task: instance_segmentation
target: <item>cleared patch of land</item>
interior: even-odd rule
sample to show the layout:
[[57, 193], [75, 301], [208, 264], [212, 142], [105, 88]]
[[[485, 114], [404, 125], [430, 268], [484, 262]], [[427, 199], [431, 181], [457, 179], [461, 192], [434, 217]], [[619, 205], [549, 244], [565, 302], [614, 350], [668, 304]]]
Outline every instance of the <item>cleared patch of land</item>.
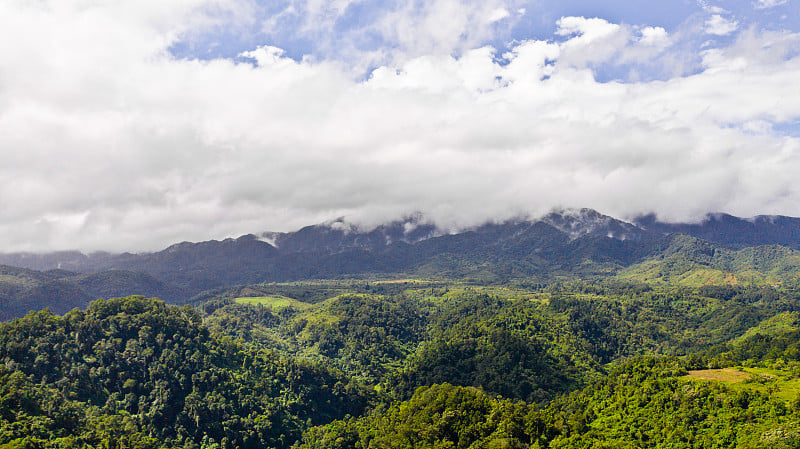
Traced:
[[795, 400], [800, 394], [800, 378], [787, 371], [765, 368], [749, 368], [733, 368], [698, 370], [690, 371], [686, 377], [691, 379], [724, 382], [728, 384], [735, 390], [741, 390], [745, 389], [756, 390], [787, 402]]
[[289, 307], [303, 310], [312, 306], [311, 304], [287, 297], [283, 296], [262, 296], [258, 297], [241, 297], [234, 299], [237, 303], [268, 306], [277, 311]]
[[721, 381], [732, 383], [744, 382], [746, 380], [752, 377], [751, 373], [746, 372], [732, 368], [726, 368], [722, 369], [717, 369], [697, 370], [689, 371], [687, 377], [695, 379]]

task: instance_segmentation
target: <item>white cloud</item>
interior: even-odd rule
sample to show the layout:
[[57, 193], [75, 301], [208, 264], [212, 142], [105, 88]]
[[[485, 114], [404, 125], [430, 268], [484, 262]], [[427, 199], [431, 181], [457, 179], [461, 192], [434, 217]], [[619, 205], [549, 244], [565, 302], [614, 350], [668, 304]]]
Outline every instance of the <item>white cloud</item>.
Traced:
[[705, 33], [715, 35], [724, 36], [732, 33], [738, 29], [738, 22], [732, 19], [728, 19], [719, 14], [714, 14], [705, 21], [705, 27], [704, 29]]
[[[754, 213], [795, 213], [800, 190], [794, 177], [800, 170], [800, 139], [776, 134], [777, 125], [800, 119], [800, 92], [791, 88], [800, 75], [799, 35], [743, 30], [732, 45], [703, 53], [703, 71], [690, 76], [641, 83], [598, 82], [588, 65], [613, 61], [631, 49], [649, 46], [664, 51], [662, 30], [621, 26], [598, 19], [564, 18], [558, 23], [563, 42], [529, 40], [512, 44], [499, 64], [494, 50], [482, 45], [453, 53], [452, 29], [438, 34], [434, 26], [459, 4], [446, 2], [430, 9], [431, 23], [418, 23], [398, 17], [389, 20], [397, 30], [417, 30], [422, 36], [409, 36], [404, 59], [378, 67], [366, 81], [354, 78], [349, 67], [337, 61], [290, 60], [277, 48], [265, 45], [242, 55], [258, 63], [175, 60], [165, 51], [175, 37], [191, 26], [208, 26], [203, 10], [225, 8], [238, 15], [237, 5], [217, 3], [148, 4], [134, 14], [125, 12], [128, 4], [57, 1], [51, 4], [0, 2], [0, 30], [21, 38], [0, 41], [0, 240], [1, 250], [44, 249], [157, 249], [175, 241], [208, 239], [266, 230], [286, 230], [344, 215], [363, 223], [374, 223], [419, 210], [446, 225], [466, 225], [525, 213], [542, 214], [554, 206], [586, 206], [622, 216], [654, 210], [665, 217], [684, 220], [716, 209], [748, 216]], [[456, 31], [497, 8], [496, 4], [461, 19]]]
[[495, 33], [498, 22], [502, 22], [507, 26], [511, 25], [508, 9], [515, 3], [499, 0], [491, 0], [484, 2], [472, 2], [464, 0], [444, 0], [419, 2], [406, 0], [397, 3], [398, 7], [393, 11], [382, 15], [373, 27], [367, 28], [368, 32], [379, 33], [384, 40], [395, 44], [397, 48], [395, 60], [427, 54], [457, 54], [475, 47], [488, 40]]
[[614, 34], [620, 29], [619, 25], [613, 24], [603, 19], [597, 18], [590, 18], [569, 16], [560, 18], [557, 23], [558, 27], [556, 34], [563, 36], [574, 36], [572, 45], [585, 45], [597, 40], [602, 39]]
[[[288, 33], [313, 41], [318, 53], [344, 60], [360, 69], [385, 64], [397, 64], [414, 57], [432, 54], [460, 54], [485, 44], [498, 36], [509, 35], [511, 29], [524, 13], [525, 0], [488, 0], [480, 2], [469, 0], [403, 0], [382, 4], [353, 0], [294, 0], [289, 3], [281, 14], [269, 18], [264, 25], [265, 32], [269, 35]], [[361, 6], [364, 18], [343, 28], [342, 23], [348, 21], [349, 7]], [[509, 11], [518, 11], [515, 16]], [[379, 43], [381, 48], [372, 48]]]
[[588, 64], [599, 63], [609, 60], [613, 55], [617, 54], [629, 39], [629, 34], [627, 29], [599, 18], [569, 17], [563, 17], [558, 20], [556, 34], [570, 38], [561, 45], [560, 61], [571, 66], [581, 67]]
[[[674, 68], [674, 64], [670, 61], [662, 62], [658, 60], [673, 43], [671, 38], [664, 28], [658, 27], [646, 27], [627, 33], [628, 42], [620, 47], [618, 51], [617, 62], [622, 63], [632, 64], [638, 67], [651, 66], [661, 64]], [[635, 79], [635, 75], [630, 77]]]
[[497, 22], [510, 17], [510, 13], [504, 8], [497, 8], [489, 14], [487, 21], [491, 23]]
[[296, 63], [292, 60], [284, 57], [285, 51], [282, 49], [272, 46], [261, 46], [254, 50], [243, 52], [238, 55], [241, 57], [252, 59], [257, 63], [257, 65], [262, 67], [279, 65], [292, 65]]
[[639, 41], [639, 44], [656, 47], [663, 47], [669, 44], [669, 36], [665, 29], [661, 27], [646, 27], [641, 30], [641, 37]]
[[708, 13], [715, 14], [726, 14], [730, 12], [720, 7], [715, 5], [711, 5], [708, 1], [704, 0], [698, 0], [698, 4], [702, 9], [704, 11]]
[[756, 9], [765, 9], [774, 7], [786, 4], [789, 0], [758, 0], [754, 5]]

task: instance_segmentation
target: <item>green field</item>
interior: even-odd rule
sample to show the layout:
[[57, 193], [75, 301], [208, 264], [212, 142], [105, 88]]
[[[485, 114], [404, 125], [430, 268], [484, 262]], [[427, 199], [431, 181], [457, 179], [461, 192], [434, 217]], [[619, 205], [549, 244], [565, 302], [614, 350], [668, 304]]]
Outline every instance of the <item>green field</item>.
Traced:
[[267, 306], [276, 311], [286, 308], [294, 308], [300, 310], [304, 310], [310, 308], [312, 305], [308, 303], [299, 301], [285, 296], [261, 296], [259, 297], [240, 297], [235, 299], [236, 302], [241, 304], [258, 305]]
[[797, 398], [800, 393], [800, 378], [786, 371], [766, 368], [738, 368], [711, 369], [690, 371], [686, 377], [694, 380], [724, 382], [735, 390], [750, 389], [765, 393], [775, 398], [789, 402]]

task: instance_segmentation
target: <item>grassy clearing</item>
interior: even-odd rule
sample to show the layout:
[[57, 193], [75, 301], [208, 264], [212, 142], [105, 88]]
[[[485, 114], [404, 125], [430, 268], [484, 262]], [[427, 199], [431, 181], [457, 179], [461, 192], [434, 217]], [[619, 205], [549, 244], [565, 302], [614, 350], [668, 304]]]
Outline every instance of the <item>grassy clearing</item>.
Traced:
[[[618, 279], [665, 285], [674, 284], [690, 287], [699, 287], [707, 285], [737, 285], [745, 281], [737, 274], [717, 268], [705, 267], [692, 263], [678, 267], [672, 266], [669, 261], [647, 261], [624, 269], [617, 275]], [[751, 283], [754, 280], [748, 279]]]
[[304, 310], [313, 306], [311, 304], [303, 302], [284, 296], [263, 296], [259, 297], [244, 297], [236, 298], [235, 302], [243, 304], [270, 306], [275, 311], [290, 307], [300, 310]]
[[726, 368], [722, 369], [713, 369], [689, 371], [688, 378], [694, 379], [720, 381], [731, 383], [736, 383], [743, 382], [751, 377], [751, 374], [734, 368]]
[[679, 285], [693, 287], [698, 287], [706, 285], [738, 285], [741, 281], [732, 273], [718, 269], [708, 268], [695, 268], [683, 274], [676, 276], [675, 280]]
[[711, 369], [690, 371], [685, 377], [694, 380], [724, 382], [736, 391], [746, 389], [759, 391], [773, 397], [787, 402], [795, 400], [800, 394], [800, 378], [788, 372], [775, 369], [763, 368], [740, 368]]
[[778, 335], [795, 330], [800, 317], [800, 313], [796, 312], [782, 312], [761, 322], [756, 326], [749, 329], [746, 333], [732, 341], [733, 344], [743, 341], [752, 336], [758, 334], [771, 336]]

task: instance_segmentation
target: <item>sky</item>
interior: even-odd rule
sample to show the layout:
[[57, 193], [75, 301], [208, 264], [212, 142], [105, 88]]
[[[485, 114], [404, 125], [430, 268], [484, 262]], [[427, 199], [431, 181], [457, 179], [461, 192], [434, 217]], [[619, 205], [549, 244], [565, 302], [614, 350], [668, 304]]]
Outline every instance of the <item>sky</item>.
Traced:
[[287, 231], [341, 217], [363, 228], [416, 213], [451, 230], [522, 216], [538, 217], [555, 208], [589, 207], [622, 219], [653, 212], [664, 221], [695, 221], [714, 211], [748, 217], [759, 214], [800, 215], [800, 3], [796, 0], [699, 1], [349, 0], [2, 0], [0, 14], [0, 252], [65, 250], [150, 251], [181, 241], [199, 241], [266, 231]]

